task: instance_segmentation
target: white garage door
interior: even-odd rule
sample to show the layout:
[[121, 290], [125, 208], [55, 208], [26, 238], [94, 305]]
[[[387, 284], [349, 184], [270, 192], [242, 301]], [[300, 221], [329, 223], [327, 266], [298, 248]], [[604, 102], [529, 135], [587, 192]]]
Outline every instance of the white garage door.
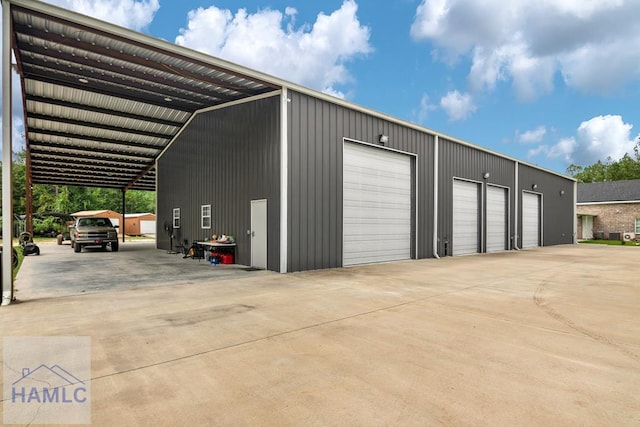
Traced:
[[410, 156], [354, 143], [344, 143], [343, 178], [343, 265], [350, 265], [386, 261], [409, 259], [411, 255], [411, 167]]
[[454, 180], [453, 189], [453, 236], [452, 240], [453, 250], [453, 255], [459, 255], [477, 253], [479, 246], [479, 200], [478, 191], [479, 185], [472, 182], [458, 180]]
[[524, 248], [539, 247], [540, 225], [540, 197], [538, 194], [528, 193], [524, 192], [522, 199], [522, 247]]
[[486, 209], [486, 216], [487, 220], [486, 231], [486, 248], [487, 252], [493, 252], [507, 250], [507, 189], [493, 186], [487, 186]]
[[156, 221], [154, 220], [141, 220], [140, 223], [140, 233], [143, 235], [155, 235], [156, 233]]

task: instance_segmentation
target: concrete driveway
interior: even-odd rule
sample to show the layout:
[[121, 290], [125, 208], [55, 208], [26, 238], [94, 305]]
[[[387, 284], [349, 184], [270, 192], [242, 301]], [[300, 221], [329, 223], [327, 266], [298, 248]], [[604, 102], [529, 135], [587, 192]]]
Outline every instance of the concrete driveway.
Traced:
[[[32, 273], [47, 255], [27, 258], [17, 282], [20, 302], [0, 309], [2, 335], [91, 336], [92, 379], [92, 423], [96, 425], [487, 425], [640, 425], [640, 285], [638, 281], [640, 248], [579, 245], [437, 260], [421, 260], [291, 274], [237, 272], [228, 277], [215, 277], [215, 270], [205, 264], [198, 278], [155, 274], [156, 264], [134, 276], [134, 288], [104, 286], [88, 291], [58, 297], [47, 287], [54, 274]], [[121, 264], [128, 251], [115, 254], [100, 253], [100, 262]], [[177, 256], [155, 250], [152, 263], [174, 262]], [[37, 295], [42, 288], [49, 296]]]
[[51, 243], [40, 243], [41, 255], [37, 257], [32, 256], [26, 257], [26, 262], [14, 287], [18, 290], [17, 299], [28, 300], [96, 292], [131, 289], [177, 284], [194, 283], [213, 279], [228, 278], [236, 275], [247, 276], [247, 266], [233, 265], [213, 265], [204, 260], [184, 259], [182, 255], [155, 249], [155, 240], [135, 240], [130, 242], [120, 243], [120, 250], [116, 252], [98, 247], [84, 247], [81, 253], [75, 253], [68, 242], [62, 245]]

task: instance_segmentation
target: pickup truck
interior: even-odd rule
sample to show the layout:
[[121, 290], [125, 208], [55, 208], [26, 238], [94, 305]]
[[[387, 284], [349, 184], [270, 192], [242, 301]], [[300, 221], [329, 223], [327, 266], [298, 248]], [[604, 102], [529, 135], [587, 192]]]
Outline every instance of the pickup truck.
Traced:
[[83, 246], [100, 246], [105, 250], [108, 244], [113, 252], [118, 251], [119, 246], [117, 230], [117, 226], [112, 225], [110, 219], [105, 217], [96, 217], [84, 218], [77, 218], [74, 225], [70, 226], [70, 233], [71, 245], [76, 253], [81, 252]]

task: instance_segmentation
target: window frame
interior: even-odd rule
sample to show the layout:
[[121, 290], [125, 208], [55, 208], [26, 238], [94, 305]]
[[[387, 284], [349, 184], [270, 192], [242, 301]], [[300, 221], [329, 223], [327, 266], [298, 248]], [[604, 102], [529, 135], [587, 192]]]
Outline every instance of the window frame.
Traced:
[[635, 232], [636, 234], [640, 234], [640, 218], [636, 218], [635, 221]]
[[172, 213], [172, 220], [173, 228], [175, 229], [179, 229], [181, 225], [180, 208], [173, 208]]
[[[208, 205], [201, 205], [201, 229], [205, 229], [210, 230], [212, 225], [212, 213], [211, 204], [206, 204]], [[208, 219], [208, 225], [204, 224], [206, 219]], [[208, 215], [205, 215], [205, 210], [208, 210]]]

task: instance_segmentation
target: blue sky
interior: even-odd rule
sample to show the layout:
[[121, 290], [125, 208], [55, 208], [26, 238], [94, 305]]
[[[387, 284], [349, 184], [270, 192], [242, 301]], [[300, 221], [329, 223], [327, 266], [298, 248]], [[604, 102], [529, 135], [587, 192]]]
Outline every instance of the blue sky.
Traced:
[[251, 1], [207, 0], [50, 0], [49, 2], [199, 50], [350, 100], [349, 101], [562, 173], [570, 163], [587, 165], [610, 156], [616, 160], [631, 151], [640, 134], [640, 49], [639, 2], [635, 0], [483, 0], [397, 0], [390, 2], [355, 0], [326, 0], [322, 2], [266, 0]]

